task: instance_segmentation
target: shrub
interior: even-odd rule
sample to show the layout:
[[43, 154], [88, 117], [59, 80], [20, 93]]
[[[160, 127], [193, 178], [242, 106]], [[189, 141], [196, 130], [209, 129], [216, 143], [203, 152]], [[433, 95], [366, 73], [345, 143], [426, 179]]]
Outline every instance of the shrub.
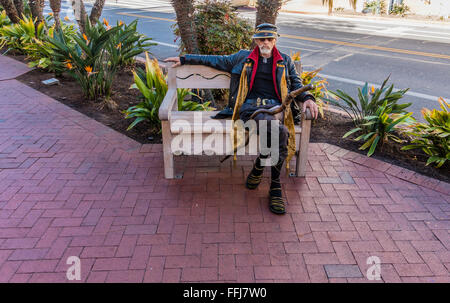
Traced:
[[375, 0], [371, 1], [365, 2], [364, 7], [365, 10], [368, 10], [372, 12], [372, 14], [377, 14], [375, 13], [382, 14], [386, 14], [387, 10], [386, 9], [386, 3], [383, 1], [378, 0]]
[[390, 139], [400, 143], [404, 142], [394, 134], [395, 127], [401, 124], [411, 124], [414, 120], [411, 118], [412, 112], [406, 114], [400, 113], [392, 114], [393, 107], [389, 106], [388, 102], [386, 99], [383, 104], [376, 110], [375, 115], [364, 117], [364, 123], [359, 127], [353, 129], [345, 134], [343, 138], [362, 130], [363, 134], [356, 138], [355, 141], [363, 140], [366, 142], [358, 149], [363, 150], [370, 148], [366, 156], [371, 156], [374, 152], [379, 142], [381, 146]]
[[[364, 120], [366, 116], [373, 116], [379, 108], [386, 100], [389, 112], [394, 114], [405, 113], [404, 109], [410, 106], [413, 103], [397, 104], [397, 103], [410, 88], [393, 92], [394, 85], [393, 84], [388, 88], [384, 87], [389, 79], [389, 75], [383, 82], [380, 88], [375, 89], [372, 85], [370, 93], [367, 81], [363, 88], [358, 88], [358, 102], [354, 100], [351, 96], [340, 90], [335, 91], [330, 91], [327, 93], [336, 99], [334, 99], [323, 97], [324, 101], [326, 101], [330, 104], [338, 107], [344, 110], [353, 120], [355, 126], [359, 126]], [[340, 100], [344, 103], [338, 102]]]
[[[148, 43], [151, 39], [142, 34], [137, 31], [138, 20], [136, 19], [128, 25], [118, 21], [116, 27], [120, 29], [115, 34], [111, 36], [111, 40], [108, 44], [108, 52], [110, 55], [110, 60], [118, 66], [127, 66], [135, 63], [134, 57], [148, 50], [151, 45], [157, 45], [154, 43]], [[111, 28], [107, 20], [103, 18], [103, 23], [106, 27], [101, 31], [104, 32]]]
[[0, 30], [0, 47], [8, 47], [7, 52], [11, 50], [15, 50], [21, 53], [25, 53], [23, 48], [27, 45], [32, 44], [35, 38], [42, 39], [45, 35], [45, 23], [43, 22], [39, 23], [36, 28], [35, 24], [36, 20], [33, 20], [31, 17], [23, 16], [19, 23], [7, 26], [3, 26]]
[[[64, 62], [58, 61], [55, 55], [54, 48], [52, 44], [46, 40], [45, 36], [42, 38], [36, 37], [31, 44], [26, 45], [24, 49], [27, 54], [30, 61], [28, 65], [31, 67], [36, 67], [44, 69], [53, 72], [57, 75], [62, 74], [66, 69]], [[61, 23], [61, 28], [62, 34], [69, 45], [74, 46], [75, 44], [74, 37], [76, 34], [76, 30], [73, 24], [69, 24]], [[50, 37], [54, 37], [56, 29], [55, 28], [55, 24], [48, 28], [49, 21], [50, 21], [54, 18], [51, 16], [46, 17], [45, 30]]]
[[302, 72], [301, 77], [303, 85], [313, 84], [314, 88], [315, 89], [308, 91], [313, 95], [316, 100], [316, 104], [318, 105], [319, 112], [322, 118], [324, 117], [324, 109], [328, 105], [323, 101], [326, 96], [328, 96], [328, 91], [326, 86], [328, 83], [326, 79], [316, 75], [322, 70], [318, 69], [313, 71], [306, 71]]
[[0, 9], [0, 28], [4, 27], [2, 26], [7, 26], [11, 24], [11, 23], [6, 13], [7, 12], [3, 10], [2, 12]]
[[410, 11], [410, 8], [404, 3], [400, 4], [394, 4], [390, 12], [390, 14], [397, 15], [401, 15], [403, 18], [406, 14], [406, 13]]
[[[29, 66], [34, 67], [42, 68], [55, 73], [60, 74], [64, 69], [62, 64], [55, 58], [52, 45], [46, 40], [48, 36], [53, 37], [55, 30], [55, 26], [49, 23], [53, 20], [53, 16], [47, 16], [45, 20], [36, 26], [35, 22], [32, 18], [24, 15], [19, 23], [0, 28], [0, 47], [4, 46], [8, 47], [7, 51], [14, 50], [27, 56], [26, 59], [30, 61]], [[62, 24], [61, 27], [62, 33], [68, 42], [73, 44], [73, 38], [76, 33], [76, 31], [73, 25]]]
[[[247, 20], [240, 18], [231, 6], [229, 1], [207, 0], [200, 4], [195, 6], [194, 17], [193, 15], [196, 30], [197, 40], [200, 54], [222, 55], [226, 55], [237, 52], [241, 49], [247, 49], [251, 47], [252, 42], [253, 26]], [[176, 24], [173, 25], [175, 35], [180, 38], [179, 30]], [[180, 50], [184, 50], [185, 48], [181, 40]]]
[[110, 99], [112, 88], [112, 83], [118, 68], [116, 63], [110, 61], [110, 55], [108, 54], [107, 47], [110, 42], [112, 37], [119, 31], [120, 27], [114, 27], [108, 30], [104, 29], [103, 24], [99, 22], [95, 25], [91, 25], [89, 21], [86, 22], [85, 34], [79, 33], [74, 37], [75, 45], [71, 45], [64, 35], [58, 30], [54, 38], [48, 38], [48, 41], [54, 46], [55, 56], [58, 62], [65, 62], [68, 72], [80, 85], [86, 98], [96, 100], [100, 97], [104, 96], [106, 101]]
[[[159, 119], [159, 109], [168, 89], [166, 78], [163, 74], [156, 59], [150, 60], [146, 52], [146, 64], [145, 71], [139, 68], [134, 73], [135, 84], [132, 85], [132, 88], [138, 88], [143, 95], [144, 101], [123, 111], [126, 119], [137, 118], [129, 126], [127, 130], [131, 129], [139, 123], [143, 121], [148, 121], [160, 129], [161, 125], [161, 121]], [[183, 111], [213, 110], [214, 108], [209, 107], [210, 102], [207, 102], [200, 104], [190, 101], [183, 101], [188, 94], [191, 94], [188, 89], [177, 89], [178, 110]]]
[[440, 108], [443, 110], [434, 109], [431, 111], [425, 108], [422, 110], [422, 114], [427, 123], [417, 123], [411, 126], [408, 134], [416, 138], [411, 141], [412, 144], [402, 148], [402, 150], [408, 150], [420, 148], [429, 156], [426, 165], [433, 163], [435, 163], [437, 167], [443, 166], [450, 158], [450, 120], [449, 103], [442, 98], [439, 98]]

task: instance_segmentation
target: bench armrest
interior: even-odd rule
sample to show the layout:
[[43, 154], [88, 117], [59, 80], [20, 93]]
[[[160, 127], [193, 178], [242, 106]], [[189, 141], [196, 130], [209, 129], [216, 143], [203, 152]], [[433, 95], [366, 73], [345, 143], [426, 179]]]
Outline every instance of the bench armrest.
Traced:
[[159, 117], [160, 121], [169, 120], [170, 115], [171, 110], [172, 111], [176, 101], [177, 101], [177, 90], [173, 88], [169, 88], [160, 106], [159, 111]]

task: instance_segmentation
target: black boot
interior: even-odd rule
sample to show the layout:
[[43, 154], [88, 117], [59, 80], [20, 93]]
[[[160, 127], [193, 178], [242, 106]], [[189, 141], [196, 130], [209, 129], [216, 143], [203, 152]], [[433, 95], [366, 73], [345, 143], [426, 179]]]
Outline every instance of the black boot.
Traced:
[[264, 166], [261, 165], [261, 159], [265, 159], [269, 156], [264, 156], [260, 154], [256, 159], [254, 163], [253, 167], [247, 178], [246, 183], [246, 187], [249, 189], [256, 189], [260, 183], [262, 178], [262, 175], [264, 170]]
[[269, 193], [269, 209], [274, 213], [278, 214], [282, 214], [286, 213], [285, 202], [282, 197], [282, 192], [280, 178], [281, 169], [284, 159], [280, 159], [278, 163], [271, 167], [271, 183]]

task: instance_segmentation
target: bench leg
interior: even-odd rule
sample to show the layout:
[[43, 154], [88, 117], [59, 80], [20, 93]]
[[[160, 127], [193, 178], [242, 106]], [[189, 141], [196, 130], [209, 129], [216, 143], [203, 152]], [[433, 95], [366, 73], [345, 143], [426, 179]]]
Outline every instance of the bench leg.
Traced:
[[299, 145], [299, 150], [296, 161], [296, 169], [297, 177], [304, 177], [306, 174], [306, 166], [308, 154], [308, 149], [310, 137], [311, 125], [311, 120], [308, 120], [302, 119], [301, 129], [301, 133]]
[[168, 121], [161, 121], [162, 125], [162, 130], [163, 148], [164, 166], [164, 170], [165, 178], [168, 179], [173, 179], [175, 175], [175, 171], [174, 164], [173, 155], [171, 151], [171, 146], [172, 136], [170, 132], [170, 126]]

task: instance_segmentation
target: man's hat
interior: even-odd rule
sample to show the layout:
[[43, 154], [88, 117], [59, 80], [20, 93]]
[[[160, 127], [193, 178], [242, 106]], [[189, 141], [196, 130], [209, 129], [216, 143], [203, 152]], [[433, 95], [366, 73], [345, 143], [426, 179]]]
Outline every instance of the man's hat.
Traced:
[[257, 26], [256, 29], [255, 33], [252, 38], [254, 39], [257, 38], [276, 38], [279, 36], [277, 32], [277, 28], [275, 25], [268, 23], [264, 23]]

